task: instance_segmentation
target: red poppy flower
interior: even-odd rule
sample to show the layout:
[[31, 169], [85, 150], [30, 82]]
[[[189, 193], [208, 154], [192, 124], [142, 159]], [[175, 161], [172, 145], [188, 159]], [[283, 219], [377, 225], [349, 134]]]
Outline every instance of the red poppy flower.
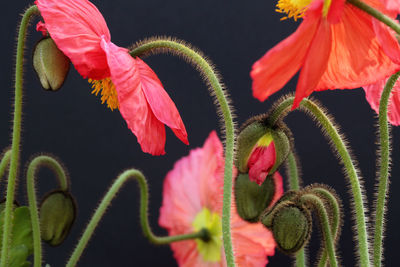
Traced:
[[268, 174], [272, 168], [275, 164], [276, 160], [276, 154], [274, 142], [271, 139], [268, 144], [256, 146], [252, 151], [248, 161], [249, 175], [249, 180], [256, 182], [259, 186], [264, 182]]
[[87, 0], [37, 0], [36, 2], [46, 25], [39, 25], [38, 30], [43, 31], [44, 27], [62, 52], [69, 57], [77, 70], [84, 78], [89, 78], [89, 82], [93, 83], [93, 93], [97, 95], [100, 91], [102, 103], [107, 102], [108, 107], [112, 110], [118, 108], [130, 129], [136, 136], [143, 151], [155, 155], [165, 154], [164, 150], [166, 137], [164, 124], [170, 127], [177, 137], [188, 145], [186, 129], [175, 105], [164, 89], [157, 76], [150, 67], [139, 58], [132, 58], [129, 54], [127, 49], [116, 46], [111, 41], [111, 37], [104, 18], [95, 6]]
[[[251, 76], [253, 80], [253, 96], [262, 101], [280, 89], [301, 69], [298, 81], [293, 108], [297, 107], [303, 98], [315, 91], [331, 89], [347, 89], [358, 88], [364, 85], [373, 83], [386, 77], [400, 69], [400, 51], [400, 47], [393, 32], [386, 26], [361, 10], [349, 4], [344, 0], [279, 0], [277, 6], [279, 12], [289, 14], [283, 19], [292, 17], [296, 19], [304, 16], [304, 20], [296, 31], [269, 51], [253, 65]], [[366, 3], [390, 15], [378, 0], [367, 0]]]
[[[396, 126], [400, 126], [400, 83], [398, 80], [394, 86], [391, 93], [389, 100], [388, 107], [388, 119], [391, 124]], [[363, 87], [366, 95], [366, 98], [369, 103], [374, 111], [379, 115], [379, 106], [382, 93], [385, 85], [388, 79], [384, 79], [377, 82], [377, 83], [366, 86]]]

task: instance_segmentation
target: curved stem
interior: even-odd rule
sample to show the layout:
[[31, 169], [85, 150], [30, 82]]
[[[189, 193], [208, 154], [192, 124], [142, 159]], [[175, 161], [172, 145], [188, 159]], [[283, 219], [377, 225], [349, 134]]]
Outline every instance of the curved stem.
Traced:
[[[341, 219], [340, 207], [338, 203], [336, 198], [327, 190], [323, 188], [314, 188], [313, 187], [312, 192], [314, 192], [318, 195], [322, 195], [323, 199], [329, 201], [329, 205], [331, 206], [332, 210], [332, 218], [330, 218], [331, 223], [331, 234], [332, 234], [335, 241], [334, 240], [335, 244], [338, 240], [340, 231], [339, 230]], [[326, 250], [325, 249], [322, 253], [321, 258], [318, 264], [319, 267], [325, 267], [327, 262], [327, 259], [328, 255]]]
[[34, 267], [41, 267], [42, 261], [41, 235], [40, 228], [40, 222], [38, 212], [36, 196], [35, 181], [36, 173], [40, 168], [45, 166], [52, 170], [55, 174], [58, 180], [59, 185], [61, 190], [66, 191], [68, 190], [68, 181], [65, 172], [60, 163], [51, 157], [43, 155], [35, 158], [30, 162], [28, 167], [27, 174], [27, 190], [29, 207], [31, 219], [33, 240], [34, 262]]
[[37, 6], [32, 6], [26, 10], [22, 18], [19, 29], [16, 62], [15, 85], [14, 113], [11, 154], [10, 168], [7, 185], [7, 189], [5, 211], [5, 218], [3, 232], [1, 253], [0, 260], [0, 267], [6, 267], [8, 262], [8, 253], [11, 240], [12, 214], [12, 210], [14, 201], [14, 197], [18, 165], [19, 161], [21, 128], [22, 106], [23, 69], [23, 55], [25, 44], [25, 39], [29, 22], [32, 16], [38, 12]]
[[[360, 266], [366, 267], [370, 265], [368, 236], [365, 211], [366, 211], [363, 195], [363, 189], [360, 182], [361, 178], [357, 172], [356, 165], [350, 154], [346, 145], [338, 131], [332, 122], [322, 109], [312, 101], [308, 99], [304, 99], [300, 104], [300, 109], [304, 111], [320, 124], [324, 132], [329, 138], [340, 157], [339, 157], [346, 170], [345, 175], [349, 180], [354, 201], [357, 235], [360, 257]], [[292, 96], [285, 99], [277, 105], [275, 110], [270, 113], [269, 121], [272, 125], [287, 115], [293, 103], [294, 97]]]
[[321, 229], [323, 233], [323, 237], [325, 244], [325, 249], [328, 253], [330, 266], [333, 267], [337, 267], [338, 265], [336, 258], [334, 243], [334, 241], [332, 237], [331, 229], [329, 221], [329, 218], [323, 203], [318, 197], [312, 194], [306, 194], [302, 196], [301, 195], [301, 200], [308, 204], [311, 204], [317, 211], [321, 224]]
[[235, 266], [235, 261], [232, 244], [230, 224], [231, 210], [232, 180], [233, 171], [232, 171], [234, 152], [234, 143], [235, 139], [234, 132], [234, 125], [232, 117], [232, 112], [229, 105], [226, 94], [211, 64], [206, 61], [202, 55], [181, 42], [168, 39], [157, 39], [147, 41], [140, 44], [129, 53], [134, 57], [138, 57], [147, 53], [168, 52], [179, 55], [191, 62], [201, 72], [212, 89], [211, 94], [215, 96], [219, 104], [219, 108], [221, 111], [225, 125], [226, 140], [225, 141], [225, 164], [223, 193], [222, 226], [223, 240], [227, 265], [230, 267]]
[[[287, 162], [286, 163], [288, 171], [289, 183], [289, 188], [293, 190], [299, 190], [300, 188], [300, 179], [299, 175], [300, 171], [299, 171], [297, 162], [296, 157], [293, 151], [291, 151], [288, 156]], [[296, 253], [296, 257], [295, 264], [296, 262], [296, 267], [305, 267], [306, 265], [306, 261], [305, 250], [303, 247], [301, 250]]]
[[148, 187], [146, 179], [140, 171], [133, 169], [124, 172], [116, 179], [102, 200], [91, 219], [70, 258], [66, 266], [71, 267], [76, 265], [82, 253], [93, 234], [94, 231], [112, 201], [122, 187], [128, 180], [132, 179], [138, 182], [140, 189], [140, 220], [142, 229], [145, 236], [151, 242], [155, 244], [167, 244], [174, 242], [197, 238], [206, 239], [209, 237], [209, 232], [203, 228], [201, 231], [187, 234], [173, 236], [161, 237], [155, 236], [150, 227], [148, 219]]
[[388, 26], [392, 29], [398, 34], [400, 34], [400, 25], [394, 20], [382, 13], [378, 10], [372, 7], [361, 1], [357, 0], [347, 0], [347, 2], [353, 5], [367, 13], [380, 21]]
[[388, 121], [388, 104], [391, 91], [393, 87], [400, 75], [400, 71], [389, 78], [383, 90], [380, 102], [379, 111], [379, 146], [378, 150], [380, 155], [379, 174], [379, 179], [378, 177], [379, 184], [377, 194], [377, 198], [375, 210], [375, 220], [373, 258], [373, 262], [375, 267], [381, 266], [383, 247], [383, 235], [385, 226], [384, 222], [386, 205], [386, 200], [388, 188], [389, 169], [390, 159], [390, 145]]
[[8, 151], [4, 153], [3, 157], [0, 162], [0, 182], [2, 178], [9, 165], [11, 154], [11, 150], [8, 150]]

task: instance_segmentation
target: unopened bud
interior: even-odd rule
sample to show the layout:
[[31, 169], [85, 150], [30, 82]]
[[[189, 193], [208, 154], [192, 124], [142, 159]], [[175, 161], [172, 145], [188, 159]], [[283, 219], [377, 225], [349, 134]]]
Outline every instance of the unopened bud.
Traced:
[[41, 204], [40, 211], [41, 236], [43, 240], [53, 246], [60, 245], [64, 240], [68, 234], [75, 219], [76, 215], [76, 209], [75, 202], [72, 197], [68, 192], [62, 191], [54, 191], [45, 197]]
[[[287, 201], [287, 205], [277, 204], [278, 210], [274, 211], [261, 219], [262, 223], [271, 230], [278, 247], [283, 252], [289, 254], [293, 254], [300, 250], [305, 244], [307, 244], [310, 238], [312, 227], [312, 221], [310, 212], [305, 208], [295, 204], [293, 202]], [[267, 217], [273, 216], [272, 219]]]
[[286, 159], [290, 151], [290, 141], [284, 130], [277, 126], [277, 127], [272, 128], [266, 125], [260, 120], [255, 120], [249, 124], [239, 133], [237, 143], [237, 151], [236, 166], [241, 173], [249, 173], [250, 180], [254, 181], [261, 186], [267, 175], [275, 172]]
[[64, 55], [62, 51], [58, 48], [53, 40], [49, 37], [40, 40], [36, 45], [34, 49], [33, 56], [33, 66], [37, 74], [43, 88], [47, 90], [57, 91], [62, 85], [64, 81], [67, 76], [70, 66], [70, 61], [68, 57]]
[[250, 181], [248, 174], [239, 174], [235, 181], [234, 193], [235, 193], [236, 208], [238, 213], [241, 218], [249, 222], [255, 222], [259, 221], [259, 218], [262, 213], [270, 204], [274, 196], [276, 190], [275, 181], [272, 176], [268, 176], [263, 183], [259, 186], [254, 182]]

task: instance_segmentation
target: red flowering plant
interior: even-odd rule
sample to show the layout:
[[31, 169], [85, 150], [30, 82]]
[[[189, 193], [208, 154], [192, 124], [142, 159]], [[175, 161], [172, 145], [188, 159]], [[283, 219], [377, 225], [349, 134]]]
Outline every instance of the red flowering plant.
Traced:
[[[175, 163], [163, 181], [162, 199], [158, 223], [167, 233], [166, 237], [154, 234], [150, 226], [148, 181], [140, 170], [130, 168], [119, 175], [101, 200], [67, 262], [67, 266], [76, 266], [95, 230], [114, 198], [128, 180], [136, 180], [140, 189], [140, 225], [146, 239], [157, 245], [170, 245], [178, 266], [273, 266], [275, 253], [282, 252], [294, 257], [295, 266], [308, 266], [307, 248], [316, 218], [320, 226], [321, 242], [319, 257], [315, 258], [312, 251], [310, 259], [320, 266], [339, 266], [338, 247], [344, 215], [339, 195], [329, 186], [319, 183], [303, 186], [301, 178], [300, 161], [295, 152], [295, 136], [284, 120], [291, 111], [298, 109], [311, 116], [323, 130], [344, 168], [344, 173], [350, 188], [350, 202], [354, 212], [357, 261], [360, 266], [382, 266], [383, 239], [390, 157], [389, 124], [400, 125], [400, 103], [398, 78], [400, 74], [400, 47], [397, 37], [400, 33], [400, 25], [394, 20], [400, 11], [400, 4], [394, 0], [277, 0], [276, 11], [283, 14], [282, 20], [292, 19], [301, 21], [296, 31], [272, 48], [253, 65], [251, 72], [253, 96], [262, 102], [279, 90], [299, 71], [296, 92], [283, 97], [274, 103], [269, 112], [251, 118], [236, 132], [232, 108], [225, 88], [212, 63], [200, 52], [184, 41], [168, 37], [156, 37], [137, 42], [130, 48], [120, 47], [111, 42], [111, 34], [103, 16], [94, 4], [86, 0], [37, 0], [24, 13], [19, 27], [16, 64], [13, 131], [11, 148], [5, 151], [0, 157], [0, 177], [8, 173], [6, 192], [0, 205], [0, 267], [14, 267], [31, 266], [40, 267], [44, 265], [42, 241], [57, 247], [68, 237], [77, 216], [77, 202], [72, 194], [68, 173], [57, 158], [43, 153], [29, 160], [26, 170], [28, 205], [20, 205], [15, 200], [19, 174], [21, 139], [24, 43], [29, 24], [36, 13], [40, 17], [36, 24], [37, 35], [43, 35], [33, 49], [32, 65], [42, 86], [45, 90], [58, 91], [65, 83], [71, 63], [80, 75], [91, 84], [92, 94], [100, 95], [102, 103], [112, 110], [119, 110], [128, 127], [137, 138], [141, 151], [155, 156], [165, 154], [166, 133], [165, 124], [184, 144], [189, 145], [187, 132], [177, 108], [154, 71], [143, 61], [143, 57], [159, 53], [169, 53], [185, 59], [200, 72], [211, 92], [223, 123], [224, 140], [220, 140], [216, 132], [211, 132], [202, 147], [193, 149]], [[379, 116], [379, 146], [377, 199], [374, 203], [374, 218], [368, 223], [366, 199], [356, 161], [349, 152], [349, 147], [332, 118], [319, 102], [307, 98], [312, 92], [337, 89], [355, 89], [360, 87], [364, 89], [367, 101]], [[36, 183], [42, 167], [48, 167], [58, 180], [58, 188], [47, 193], [38, 206], [36, 196]], [[138, 29], [143, 21], [139, 18], [134, 24]], [[202, 117], [207, 113], [200, 110]]]

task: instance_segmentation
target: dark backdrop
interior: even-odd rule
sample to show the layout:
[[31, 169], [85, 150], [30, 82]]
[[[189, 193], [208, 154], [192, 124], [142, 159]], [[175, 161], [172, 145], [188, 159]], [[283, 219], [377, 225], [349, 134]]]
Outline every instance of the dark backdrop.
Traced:
[[[114, 178], [125, 169], [135, 167], [141, 169], [149, 180], [151, 193], [150, 216], [151, 225], [157, 234], [166, 234], [157, 224], [161, 199], [163, 179], [176, 160], [188, 154], [189, 149], [201, 146], [211, 130], [220, 128], [210, 96], [197, 72], [179, 58], [164, 55], [147, 58], [146, 62], [154, 69], [178, 108], [188, 131], [190, 146], [185, 146], [167, 129], [166, 156], [155, 157], [142, 153], [136, 139], [127, 128], [118, 111], [112, 112], [100, 103], [99, 97], [91, 96], [89, 84], [72, 68], [62, 90], [53, 94], [42, 89], [31, 67], [31, 53], [33, 45], [42, 36], [31, 27], [26, 53], [21, 169], [18, 199], [19, 203], [27, 203], [23, 176], [25, 163], [35, 153], [48, 152], [59, 157], [68, 168], [72, 183], [72, 191], [79, 205], [79, 213], [70, 235], [60, 247], [54, 248], [44, 245], [44, 260], [52, 266], [62, 266], [65, 262], [94, 209]], [[240, 124], [250, 116], [266, 112], [273, 102], [283, 94], [294, 90], [296, 82], [292, 82], [263, 104], [252, 97], [249, 72], [253, 63], [269, 49], [296, 29], [297, 24], [291, 20], [280, 21], [281, 14], [274, 12], [275, 1], [204, 0], [200, 1], [173, 0], [169, 1], [154, 0], [138, 1], [109, 0], [105, 1], [95, 0], [95, 4], [103, 14], [109, 26], [113, 42], [121, 46], [128, 46], [143, 38], [160, 35], [171, 35], [187, 41], [198, 47], [215, 63], [229, 91]], [[80, 261], [80, 266], [177, 266], [168, 246], [153, 246], [143, 236], [139, 225], [138, 210], [139, 192], [135, 183], [129, 183], [120, 193], [103, 219]], [[345, 218], [339, 250], [345, 266], [354, 266], [355, 257], [348, 189], [341, 168], [323, 136], [308, 117], [299, 112], [290, 115], [286, 120], [295, 135], [296, 147], [301, 160], [305, 185], [315, 182], [326, 183], [336, 189], [344, 201]], [[319, 92], [312, 95], [323, 103], [336, 118], [352, 147], [364, 177], [370, 208], [374, 191], [376, 147], [376, 116], [369, 106], [361, 89]], [[0, 18], [1, 39], [0, 89], [0, 149], [9, 146], [10, 138], [16, 27], [20, 19], [19, 15], [32, 1], [4, 1]], [[393, 148], [393, 167], [385, 254], [387, 266], [393, 266], [399, 247], [397, 241], [400, 234], [398, 227], [400, 220], [396, 204], [400, 197], [395, 191], [400, 189], [399, 175], [400, 169], [399, 130], [394, 127]], [[40, 196], [56, 185], [53, 177], [44, 170], [40, 175]], [[270, 266], [290, 266], [291, 259], [277, 251], [275, 256], [270, 258]], [[320, 240], [314, 233], [311, 245], [310, 259], [314, 260]]]

